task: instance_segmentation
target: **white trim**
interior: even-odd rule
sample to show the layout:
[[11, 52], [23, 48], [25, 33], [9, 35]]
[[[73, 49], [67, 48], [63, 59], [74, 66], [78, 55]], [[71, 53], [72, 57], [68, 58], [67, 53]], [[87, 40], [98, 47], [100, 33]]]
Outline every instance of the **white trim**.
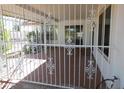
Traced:
[[[102, 50], [98, 49], [98, 51], [100, 52], [101, 55], [103, 55], [104, 58], [105, 58], [106, 61], [108, 62], [110, 56], [110, 51], [111, 49], [110, 49], [110, 46], [111, 46], [111, 33], [112, 31], [111, 30], [112, 29], [112, 5], [106, 5], [106, 4], [102, 7], [102, 9], [99, 11], [98, 18], [103, 13], [103, 24], [102, 27], [104, 28], [102, 30], [103, 37], [102, 37], [102, 46], [104, 46], [104, 35], [105, 35], [105, 17], [107, 16], [105, 14], [106, 14], [106, 10], [109, 6], [111, 6], [111, 19], [110, 19], [110, 35], [109, 35], [109, 45], [108, 48], [109, 48], [109, 53], [108, 53], [108, 56], [105, 55], [104, 50], [105, 47], [102, 47]], [[99, 37], [99, 34], [98, 34]], [[99, 31], [98, 32], [99, 33]], [[101, 48], [99, 47], [99, 48]], [[99, 27], [98, 27], [99, 28]], [[104, 33], [103, 33], [104, 32]], [[99, 45], [98, 45], [99, 46]]]
[[106, 56], [103, 51], [102, 52], [99, 48], [97, 49], [99, 53], [103, 56], [106, 61], [108, 62], [109, 57]]

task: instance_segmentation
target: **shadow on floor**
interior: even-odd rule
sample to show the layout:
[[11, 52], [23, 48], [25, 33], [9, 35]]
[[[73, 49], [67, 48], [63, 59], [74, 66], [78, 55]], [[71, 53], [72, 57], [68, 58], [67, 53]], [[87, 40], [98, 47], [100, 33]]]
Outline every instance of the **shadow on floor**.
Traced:
[[45, 85], [32, 83], [20, 81], [20, 82], [11, 87], [10, 89], [63, 89], [61, 88], [60, 88], [52, 86]]

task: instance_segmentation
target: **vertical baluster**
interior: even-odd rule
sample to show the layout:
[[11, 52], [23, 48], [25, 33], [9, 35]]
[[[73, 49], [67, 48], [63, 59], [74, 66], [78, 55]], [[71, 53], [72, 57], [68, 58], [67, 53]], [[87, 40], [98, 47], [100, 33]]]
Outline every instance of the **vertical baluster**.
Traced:
[[88, 38], [87, 33], [87, 29], [88, 31], [87, 26], [88, 28], [87, 23], [87, 12], [88, 14], [87, 10], [88, 11], [87, 7], [88, 7], [86, 3], [85, 10], [86, 8], [85, 13], [85, 26], [84, 24], [85, 28], [85, 48], [84, 61], [84, 84], [83, 84], [85, 88], [86, 84], [86, 75], [85, 70], [87, 59], [87, 36]]

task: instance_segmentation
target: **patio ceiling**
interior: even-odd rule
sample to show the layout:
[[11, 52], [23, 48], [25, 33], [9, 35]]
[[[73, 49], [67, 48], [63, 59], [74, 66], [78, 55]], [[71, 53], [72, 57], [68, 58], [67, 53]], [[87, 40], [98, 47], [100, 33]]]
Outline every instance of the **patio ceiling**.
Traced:
[[[81, 18], [84, 19], [85, 18], [85, 7], [87, 5], [80, 5], [82, 6], [78, 5], [66, 5], [68, 4], [61, 5], [63, 4], [57, 5], [47, 5], [49, 4], [45, 5], [39, 5], [33, 4], [35, 5], [32, 4], [31, 6], [35, 8], [40, 10], [41, 11], [45, 11], [46, 14], [49, 14], [56, 18], [56, 19], [61, 20], [67, 20], [80, 19], [80, 15], [80, 11], [81, 11], [82, 14], [83, 12], [84, 14], [84, 15], [81, 15]], [[80, 6], [81, 8], [82, 9], [80, 10]], [[70, 11], [69, 9], [70, 6]]]
[[[55, 20], [59, 21], [68, 20], [76, 20], [85, 19], [86, 17], [86, 9], [88, 14], [87, 15], [89, 14], [89, 10], [92, 10], [92, 5], [87, 5], [87, 6], [86, 8], [86, 4], [80, 4], [82, 5], [76, 4], [69, 4], [71, 5], [67, 4], [33, 4], [25, 5], [27, 4], [23, 5], [15, 5], [5, 4], [7, 5], [2, 5], [2, 10], [5, 10], [1, 13], [3, 13], [3, 15], [11, 16], [13, 17], [26, 19], [35, 21], [39, 22], [44, 21], [44, 17], [47, 17], [49, 15]], [[93, 8], [96, 10], [97, 5], [93, 5]]]
[[[33, 4], [29, 5], [40, 11], [46, 13], [44, 14], [48, 14], [53, 15], [51, 16], [61, 21], [64, 20], [76, 20], [85, 19], [86, 13], [86, 4], [69, 4], [71, 5], [67, 4]], [[92, 9], [92, 5], [87, 5], [87, 9], [88, 11]], [[93, 5], [94, 9], [96, 9], [97, 5]]]

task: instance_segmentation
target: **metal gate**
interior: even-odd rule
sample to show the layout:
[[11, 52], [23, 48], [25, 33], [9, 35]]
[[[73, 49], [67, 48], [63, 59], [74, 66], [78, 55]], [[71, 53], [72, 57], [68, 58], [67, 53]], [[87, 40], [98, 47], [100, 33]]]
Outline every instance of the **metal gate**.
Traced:
[[[97, 86], [103, 79], [102, 71], [104, 70], [103, 65], [102, 67], [104, 61], [103, 57], [100, 57], [99, 54], [101, 55], [105, 53], [104, 51], [109, 51], [109, 45], [105, 45], [104, 40], [105, 31], [102, 33], [102, 37], [101, 41], [98, 40], [99, 31], [98, 27], [100, 27], [99, 22], [100, 24], [100, 19], [99, 15], [100, 11], [99, 5], [74, 4], [62, 4], [64, 5], [59, 4], [57, 5], [33, 4], [31, 5], [1, 5], [0, 14], [1, 12], [0, 25], [1, 32], [0, 36], [1, 40], [0, 39], [1, 45], [0, 44], [1, 52], [0, 57], [1, 63], [1, 77], [0, 75], [1, 83], [1, 88], [10, 88], [13, 84], [21, 82], [21, 81], [26, 82], [44, 85], [56, 87], [61, 88], [96, 88]], [[99, 87], [102, 88], [107, 88], [106, 82]], [[108, 9], [108, 5], [104, 5], [104, 10]], [[109, 62], [109, 56], [104, 56], [108, 60]], [[105, 24], [105, 20], [103, 20], [103, 24]], [[102, 41], [101, 45], [98, 43]], [[105, 71], [109, 71], [109, 67], [108, 69]], [[105, 30], [103, 27], [102, 30]], [[105, 17], [105, 13], [103, 16]]]

